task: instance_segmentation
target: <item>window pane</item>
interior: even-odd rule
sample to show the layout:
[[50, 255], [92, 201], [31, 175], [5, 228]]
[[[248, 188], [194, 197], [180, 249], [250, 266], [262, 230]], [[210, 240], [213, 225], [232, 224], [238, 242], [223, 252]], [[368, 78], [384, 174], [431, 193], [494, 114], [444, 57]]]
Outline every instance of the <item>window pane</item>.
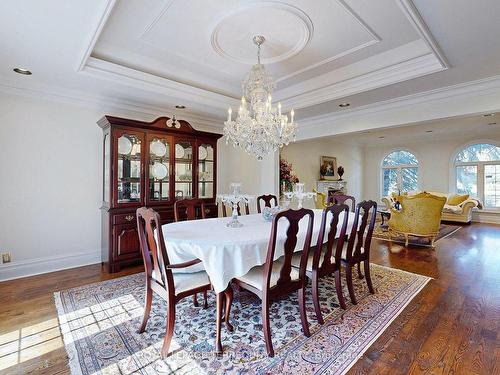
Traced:
[[457, 179], [456, 184], [457, 192], [460, 194], [468, 194], [477, 197], [477, 166], [456, 166], [456, 173]]
[[418, 168], [402, 168], [401, 171], [402, 175], [401, 176], [401, 181], [402, 183], [401, 190], [405, 192], [413, 191], [417, 190], [418, 176]]
[[490, 144], [476, 144], [467, 147], [458, 154], [456, 158], [456, 162], [464, 162], [487, 161], [496, 161], [500, 160], [500, 147], [495, 146]]
[[484, 187], [485, 191], [485, 206], [493, 208], [500, 208], [500, 165], [485, 165]]
[[383, 169], [383, 195], [386, 196], [393, 192], [398, 192], [397, 179], [397, 169]]
[[417, 165], [418, 161], [416, 157], [412, 153], [402, 150], [398, 150], [400, 151], [395, 151], [386, 156], [383, 161], [383, 166], [409, 165]]

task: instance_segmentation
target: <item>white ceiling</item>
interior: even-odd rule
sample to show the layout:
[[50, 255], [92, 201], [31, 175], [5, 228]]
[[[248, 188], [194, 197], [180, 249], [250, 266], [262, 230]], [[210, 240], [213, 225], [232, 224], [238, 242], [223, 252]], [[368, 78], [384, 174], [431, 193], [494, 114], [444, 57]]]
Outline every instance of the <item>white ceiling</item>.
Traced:
[[336, 140], [345, 143], [369, 147], [383, 146], [399, 146], [413, 142], [422, 142], [438, 140], [446, 140], [455, 138], [472, 137], [475, 139], [486, 139], [489, 137], [494, 137], [498, 138], [500, 135], [500, 113], [490, 113], [491, 116], [478, 115], [441, 119], [437, 121], [428, 121], [404, 126], [375, 130], [358, 132], [332, 137]]
[[[262, 49], [263, 62], [279, 84], [273, 98], [283, 101], [285, 108], [298, 108], [297, 117], [305, 129], [311, 118], [341, 111], [337, 104], [346, 101], [352, 104], [347, 113], [377, 102], [493, 76], [500, 75], [500, 50], [498, 46], [500, 1], [443, 0], [430, 2], [425, 0], [297, 0], [275, 1], [223, 0], [96, 0], [77, 1], [53, 0], [41, 2], [26, 0], [5, 0], [0, 3], [0, 34], [2, 38], [0, 53], [0, 88], [7, 91], [47, 95], [52, 97], [84, 99], [96, 103], [113, 103], [147, 113], [155, 112], [172, 113], [176, 104], [186, 105], [188, 109], [177, 114], [220, 126], [227, 106], [234, 105], [241, 94], [241, 80], [256, 58], [256, 49], [251, 40], [254, 34], [263, 34], [267, 40]], [[29, 77], [13, 74], [12, 67], [26, 67], [35, 73]]]

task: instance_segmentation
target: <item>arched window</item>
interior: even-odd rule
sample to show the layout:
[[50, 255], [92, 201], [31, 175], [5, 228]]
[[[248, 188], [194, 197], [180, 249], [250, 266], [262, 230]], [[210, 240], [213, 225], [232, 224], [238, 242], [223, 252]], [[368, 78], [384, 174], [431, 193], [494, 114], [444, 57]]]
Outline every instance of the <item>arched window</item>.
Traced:
[[491, 144], [483, 143], [468, 146], [460, 151], [456, 156], [454, 161], [456, 181], [456, 191], [460, 194], [468, 194], [481, 200], [484, 206], [490, 208], [500, 208], [500, 147]]
[[382, 166], [382, 188], [384, 196], [388, 195], [393, 192], [405, 192], [417, 190], [418, 186], [418, 161], [415, 155], [410, 152], [403, 150], [397, 150], [389, 154], [383, 159]]

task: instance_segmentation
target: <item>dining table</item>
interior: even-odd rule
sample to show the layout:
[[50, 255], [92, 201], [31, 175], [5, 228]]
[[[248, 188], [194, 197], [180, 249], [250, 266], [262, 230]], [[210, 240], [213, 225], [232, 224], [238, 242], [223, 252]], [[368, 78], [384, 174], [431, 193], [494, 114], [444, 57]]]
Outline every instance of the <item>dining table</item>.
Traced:
[[[170, 263], [179, 263], [198, 258], [202, 262], [181, 271], [185, 272], [193, 272], [206, 271], [216, 294], [216, 336], [215, 343], [216, 353], [222, 353], [222, 346], [220, 330], [224, 305], [225, 292], [232, 279], [244, 276], [251, 268], [265, 264], [271, 231], [272, 223], [265, 220], [261, 214], [251, 214], [238, 217], [243, 226], [237, 229], [225, 226], [231, 218], [225, 217], [175, 222], [162, 225], [162, 231]], [[284, 255], [284, 246], [288, 224], [286, 218], [281, 218], [278, 224], [277, 239], [275, 254], [275, 260]], [[311, 246], [315, 246], [318, 239], [323, 212], [321, 209], [314, 209], [314, 219]], [[302, 251], [305, 240], [308, 222], [306, 215], [299, 223], [296, 251]], [[347, 234], [351, 231], [355, 215], [351, 213], [348, 218]], [[329, 225], [324, 237], [324, 243], [328, 237]], [[343, 223], [342, 212], [338, 222]], [[340, 235], [340, 230], [336, 230], [336, 236]]]

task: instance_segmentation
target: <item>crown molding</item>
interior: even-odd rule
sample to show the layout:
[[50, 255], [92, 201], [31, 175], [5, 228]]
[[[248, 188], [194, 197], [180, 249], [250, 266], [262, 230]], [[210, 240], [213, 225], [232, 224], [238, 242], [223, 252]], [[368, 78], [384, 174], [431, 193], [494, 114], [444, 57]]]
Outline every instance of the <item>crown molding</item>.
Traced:
[[55, 101], [57, 102], [89, 108], [107, 113], [113, 112], [117, 115], [128, 116], [139, 116], [142, 118], [155, 118], [166, 114], [164, 113], [175, 114], [178, 119], [183, 119], [189, 122], [198, 130], [203, 130], [222, 134], [223, 120], [200, 115], [183, 110], [182, 111], [168, 110], [162, 107], [138, 103], [120, 99], [87, 95], [81, 92], [54, 87], [50, 88], [20, 87], [10, 84], [2, 82], [0, 85], [0, 91], [8, 95], [16, 95], [30, 98]]
[[168, 79], [117, 64], [93, 57], [89, 57], [86, 64], [81, 72], [92, 76], [122, 84], [126, 84], [146, 91], [153, 92], [164, 95], [173, 99], [180, 99], [200, 103], [220, 109], [226, 110], [229, 105], [238, 105], [239, 101], [238, 99], [218, 93]]
[[336, 83], [314, 90], [309, 91], [284, 100], [283, 101], [284, 108], [304, 108], [344, 97], [353, 95], [370, 90], [405, 81], [444, 70], [434, 54], [430, 53], [425, 55], [417, 57], [386, 67]]
[[446, 57], [432, 34], [430, 30], [417, 9], [412, 0], [397, 0], [398, 4], [409, 21], [413, 26], [427, 45], [433, 52], [440, 63], [442, 68], [447, 69], [451, 67]]
[[[344, 111], [305, 118], [299, 120], [300, 124], [301, 139], [306, 139], [329, 135], [333, 135], [378, 128], [374, 120], [372, 121], [374, 126], [365, 126], [362, 119], [367, 117], [378, 120], [386, 113], [395, 118], [393, 114], [396, 110], [416, 111], [430, 120], [448, 117], [439, 114], [450, 108], [454, 109], [451, 116], [475, 114], [500, 110], [500, 75], [458, 84], [374, 103]], [[387, 127], [417, 122], [426, 121], [420, 118], [415, 120], [395, 123], [388, 122], [383, 125]], [[431, 106], [441, 106], [442, 112], [431, 112]], [[469, 102], [468, 108], [456, 102], [460, 100]], [[343, 129], [331, 127], [334, 123], [342, 124]], [[418, 109], [418, 105], [427, 106], [427, 110], [422, 111]], [[350, 124], [349, 129], [345, 124]]]
[[83, 69], [95, 46], [103, 29], [109, 18], [113, 9], [118, 1], [116, 0], [106, 0], [106, 1], [103, 7], [103, 11], [100, 13], [100, 17], [93, 31], [89, 40], [81, 54], [76, 67], [76, 72], [83, 70]]

